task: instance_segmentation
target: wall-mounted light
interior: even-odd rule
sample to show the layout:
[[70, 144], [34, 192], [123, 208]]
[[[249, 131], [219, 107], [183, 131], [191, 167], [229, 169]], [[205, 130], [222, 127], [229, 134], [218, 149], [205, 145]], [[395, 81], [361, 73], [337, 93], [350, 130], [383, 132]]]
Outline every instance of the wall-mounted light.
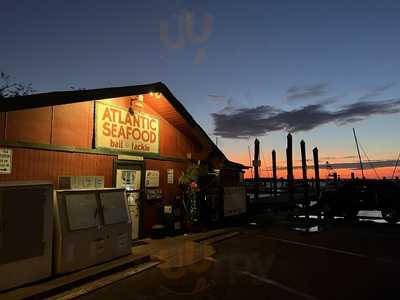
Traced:
[[154, 97], [158, 99], [161, 98], [161, 92], [154, 92], [152, 91], [149, 93], [151, 97]]
[[144, 99], [143, 95], [138, 95], [137, 100], [135, 102], [135, 106], [140, 107], [142, 108], [144, 105]]

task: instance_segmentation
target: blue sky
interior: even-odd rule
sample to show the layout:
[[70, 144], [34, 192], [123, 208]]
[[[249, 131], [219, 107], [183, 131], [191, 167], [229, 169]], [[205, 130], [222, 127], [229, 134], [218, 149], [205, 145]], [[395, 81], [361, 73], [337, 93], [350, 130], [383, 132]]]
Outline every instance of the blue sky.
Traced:
[[[61, 1], [3, 0], [0, 21], [3, 33], [0, 48], [0, 68], [21, 82], [30, 82], [38, 92], [76, 88], [90, 88], [138, 84], [149, 82], [164, 81], [214, 140], [214, 113], [232, 114], [235, 109], [249, 109], [266, 104], [278, 110], [291, 111], [308, 105], [335, 100], [323, 105], [324, 110], [336, 111], [349, 104], [361, 101], [383, 101], [400, 98], [399, 70], [400, 2], [387, 0], [377, 1], [201, 1]], [[371, 159], [395, 159], [400, 149], [400, 142], [397, 133], [400, 129], [397, 113], [373, 114], [363, 116], [362, 120], [341, 125], [328, 121], [309, 130], [294, 132], [295, 143], [303, 138], [307, 141], [311, 152], [311, 147], [317, 145], [326, 156], [339, 157], [355, 152], [351, 128], [356, 127], [361, 141]], [[219, 137], [219, 145], [230, 157], [243, 161], [250, 140]], [[267, 131], [260, 136], [266, 156], [274, 147], [282, 157], [284, 155], [286, 130]], [[289, 88], [312, 91], [311, 96], [288, 100]], [[317, 93], [311, 88], [318, 85], [324, 86]]]

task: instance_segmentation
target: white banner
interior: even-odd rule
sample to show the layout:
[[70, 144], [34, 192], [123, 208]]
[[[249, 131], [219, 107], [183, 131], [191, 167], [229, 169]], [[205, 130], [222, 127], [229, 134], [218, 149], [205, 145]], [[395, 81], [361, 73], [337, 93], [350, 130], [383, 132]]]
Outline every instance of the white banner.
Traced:
[[131, 114], [127, 109], [96, 101], [96, 135], [95, 140], [96, 148], [110, 148], [115, 150], [119, 150], [136, 152], [159, 153], [159, 120], [157, 117], [137, 111]]

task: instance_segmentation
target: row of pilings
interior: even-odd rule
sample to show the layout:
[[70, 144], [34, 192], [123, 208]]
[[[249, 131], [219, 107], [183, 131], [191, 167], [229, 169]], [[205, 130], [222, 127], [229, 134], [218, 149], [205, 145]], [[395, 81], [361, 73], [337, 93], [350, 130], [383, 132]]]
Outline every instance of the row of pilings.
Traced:
[[[294, 189], [293, 160], [293, 146], [292, 135], [289, 133], [287, 137], [286, 160], [287, 164], [287, 184], [290, 200], [293, 200]], [[302, 167], [302, 177], [304, 196], [304, 204], [309, 205], [308, 197], [309, 193], [309, 187], [307, 173], [307, 166], [306, 145], [304, 140], [301, 140], [300, 144]], [[253, 163], [254, 169], [254, 195], [257, 200], [259, 193], [259, 170], [260, 162], [259, 158], [260, 150], [260, 144], [257, 138], [255, 142], [254, 159]], [[318, 199], [320, 192], [319, 160], [317, 146], [313, 150], [313, 154], [315, 181], [315, 190], [317, 198]], [[277, 182], [278, 182], [277, 174], [276, 151], [272, 149], [272, 190], [275, 197], [277, 196], [278, 192]]]

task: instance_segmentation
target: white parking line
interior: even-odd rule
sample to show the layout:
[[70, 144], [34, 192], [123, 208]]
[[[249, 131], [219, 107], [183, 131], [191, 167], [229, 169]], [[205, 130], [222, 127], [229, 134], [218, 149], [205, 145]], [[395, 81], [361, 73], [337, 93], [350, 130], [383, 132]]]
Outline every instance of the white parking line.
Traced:
[[[305, 247], [317, 249], [336, 253], [363, 258], [370, 258], [369, 256], [365, 254], [352, 252], [343, 250], [330, 248], [299, 242], [283, 239], [262, 235], [257, 235], [264, 238], [277, 241], [284, 243], [292, 244]], [[371, 257], [376, 260], [377, 261], [390, 264], [395, 264], [399, 265], [400, 263], [399, 261], [393, 260], [389, 258], [379, 257], [377, 258]]]
[[274, 286], [285, 291], [300, 297], [311, 300], [317, 300], [319, 299], [315, 297], [292, 288], [284, 285], [284, 284], [277, 282], [273, 280], [262, 277], [256, 275], [246, 271], [242, 271], [241, 274], [246, 275], [253, 278], [257, 280]]
[[263, 235], [259, 235], [267, 239], [273, 240], [285, 243], [292, 244], [300, 246], [312, 248], [331, 252], [348, 255], [358, 257], [364, 258], [368, 258], [368, 255], [357, 253], [347, 251], [338, 249], [328, 248], [326, 247], [309, 244], [283, 239], [267, 236]]
[[152, 262], [150, 261], [128, 269], [120, 272], [109, 275], [87, 283], [80, 286], [59, 294], [46, 298], [46, 300], [70, 300], [89, 293], [101, 288], [102, 288], [115, 282], [126, 278], [136, 274], [142, 272], [159, 264], [161, 262]]

